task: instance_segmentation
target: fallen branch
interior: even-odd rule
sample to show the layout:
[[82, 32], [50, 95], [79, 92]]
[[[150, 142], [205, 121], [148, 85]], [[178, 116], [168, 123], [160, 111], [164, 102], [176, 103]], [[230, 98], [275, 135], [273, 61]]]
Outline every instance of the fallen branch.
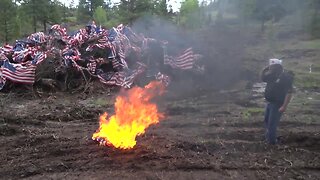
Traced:
[[285, 161], [291, 164], [290, 165], [292, 168], [293, 164], [293, 163], [285, 158], [284, 159]]

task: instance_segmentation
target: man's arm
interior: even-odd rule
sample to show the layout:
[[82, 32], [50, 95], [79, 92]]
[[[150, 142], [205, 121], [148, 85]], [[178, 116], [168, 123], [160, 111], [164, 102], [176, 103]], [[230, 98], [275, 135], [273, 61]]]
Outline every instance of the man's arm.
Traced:
[[287, 77], [287, 85], [288, 89], [286, 95], [283, 105], [279, 108], [279, 112], [285, 112], [287, 108], [287, 107], [290, 102], [292, 98], [292, 95], [294, 92], [293, 84], [294, 76], [293, 72], [289, 71], [286, 77]]
[[291, 93], [287, 93], [287, 94], [284, 101], [283, 105], [279, 108], [279, 112], [283, 112], [282, 113], [286, 111], [288, 105], [292, 98], [292, 93], [290, 92]]
[[267, 71], [269, 71], [269, 66], [265, 67], [262, 71], [260, 77], [261, 75], [261, 79], [263, 82], [267, 82], [269, 74], [271, 74]]

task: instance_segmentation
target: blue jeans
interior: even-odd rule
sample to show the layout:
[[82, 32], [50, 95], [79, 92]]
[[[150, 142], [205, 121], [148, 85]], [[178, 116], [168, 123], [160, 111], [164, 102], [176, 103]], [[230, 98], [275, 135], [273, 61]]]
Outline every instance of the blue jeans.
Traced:
[[277, 127], [279, 123], [282, 114], [283, 113], [279, 112], [279, 107], [280, 109], [281, 105], [269, 102], [266, 107], [264, 120], [266, 131], [265, 137], [267, 142], [271, 144], [276, 144], [277, 142]]

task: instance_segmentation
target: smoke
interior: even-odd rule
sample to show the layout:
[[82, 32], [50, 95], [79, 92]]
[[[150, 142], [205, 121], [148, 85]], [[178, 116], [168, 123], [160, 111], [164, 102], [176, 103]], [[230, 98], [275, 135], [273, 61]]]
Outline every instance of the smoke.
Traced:
[[[169, 68], [162, 68], [162, 73], [165, 73], [171, 76], [172, 80], [170, 87], [170, 89], [182, 95], [185, 93], [196, 93], [200, 90], [207, 90], [227, 88], [234, 83], [239, 80], [241, 72], [241, 62], [243, 58], [244, 48], [245, 41], [239, 30], [231, 30], [230, 28], [223, 26], [212, 26], [195, 30], [188, 30], [182, 27], [178, 27], [172, 23], [168, 21], [154, 17], [144, 17], [137, 20], [132, 26], [133, 30], [138, 33], [142, 33], [147, 37], [153, 38], [164, 41], [168, 41], [168, 54], [175, 55], [183, 50], [187, 48], [192, 47], [195, 53], [203, 55], [202, 59], [199, 61], [199, 65], [203, 65], [205, 69], [203, 73], [190, 70], [173, 70]], [[159, 64], [163, 64], [163, 49], [158, 45], [156, 44], [151, 47], [152, 61]]]
[[[203, 9], [198, 15], [208, 23], [200, 23], [204, 27], [196, 28], [193, 30], [176, 25], [168, 20], [147, 16], [141, 18], [134, 22], [132, 26], [135, 32], [143, 33], [145, 36], [161, 40], [168, 41], [168, 54], [175, 55], [185, 48], [192, 47], [195, 52], [203, 55], [202, 61], [198, 62], [206, 68], [203, 74], [192, 71], [187, 71], [175, 70], [163, 68], [161, 73], [165, 73], [172, 77], [172, 82], [169, 88], [182, 95], [185, 93], [193, 92], [198, 93], [202, 90], [216, 90], [229, 88], [235, 84], [240, 80], [245, 80], [248, 82], [258, 81], [259, 75], [258, 74], [269, 58], [280, 58], [283, 42], [293, 39], [301, 39], [305, 37], [315, 36], [320, 36], [318, 23], [311, 23], [319, 19], [316, 9], [309, 2], [296, 0], [288, 1], [282, 1], [274, 0], [275, 3], [267, 3], [261, 0], [259, 4], [251, 3], [241, 3], [237, 1], [222, 1], [219, 3], [212, 3]], [[161, 47], [155, 44], [152, 48], [152, 56], [151, 61], [159, 64], [163, 64], [163, 52]], [[213, 12], [218, 13], [215, 16]]]

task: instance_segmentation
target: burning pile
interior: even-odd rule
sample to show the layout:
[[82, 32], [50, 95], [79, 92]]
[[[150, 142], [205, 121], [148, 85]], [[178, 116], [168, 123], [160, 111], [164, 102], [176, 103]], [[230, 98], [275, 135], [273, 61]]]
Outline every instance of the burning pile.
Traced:
[[[136, 34], [130, 27], [122, 25], [108, 29], [96, 26], [94, 22], [72, 34], [68, 34], [67, 30], [59, 25], [53, 25], [50, 29], [48, 34], [40, 32], [32, 34], [25, 40], [17, 40], [12, 46], [6, 45], [0, 48], [0, 91], [8, 81], [15, 83], [30, 84], [37, 82], [41, 82], [42, 77], [36, 76], [36, 68], [41, 64], [46, 61], [53, 67], [55, 74], [50, 77], [59, 77], [64, 74], [65, 81], [60, 78], [52, 79], [56, 81], [66, 82], [68, 76], [67, 72], [80, 72], [87, 84], [87, 79], [97, 79], [102, 83], [109, 86], [118, 86], [126, 88], [130, 88], [134, 85], [134, 81], [143, 74], [148, 74], [148, 76], [163, 82], [168, 85], [170, 78], [166, 74], [165, 69], [190, 70], [195, 70], [199, 69], [198, 60], [200, 56], [194, 52], [191, 47], [173, 56], [168, 55], [166, 49], [168, 43], [165, 41], [148, 38], [141, 34]], [[156, 46], [163, 54], [158, 57], [152, 57], [150, 47]], [[57, 85], [62, 83], [53, 83]]]
[[162, 114], [158, 112], [157, 105], [149, 101], [156, 96], [161, 95], [164, 91], [164, 85], [160, 82], [156, 81], [152, 81], [147, 85], [143, 88], [135, 87], [127, 91], [120, 95], [116, 98], [115, 107], [115, 115], [113, 115], [107, 119], [108, 114], [106, 113], [100, 116], [100, 126], [96, 133], [94, 133], [92, 139], [98, 141], [102, 145], [109, 146], [113, 146], [116, 148], [125, 149], [129, 149], [133, 148], [136, 144], [136, 137], [145, 133], [145, 131], [149, 126], [153, 124], [157, 124], [161, 118], [163, 118]]

